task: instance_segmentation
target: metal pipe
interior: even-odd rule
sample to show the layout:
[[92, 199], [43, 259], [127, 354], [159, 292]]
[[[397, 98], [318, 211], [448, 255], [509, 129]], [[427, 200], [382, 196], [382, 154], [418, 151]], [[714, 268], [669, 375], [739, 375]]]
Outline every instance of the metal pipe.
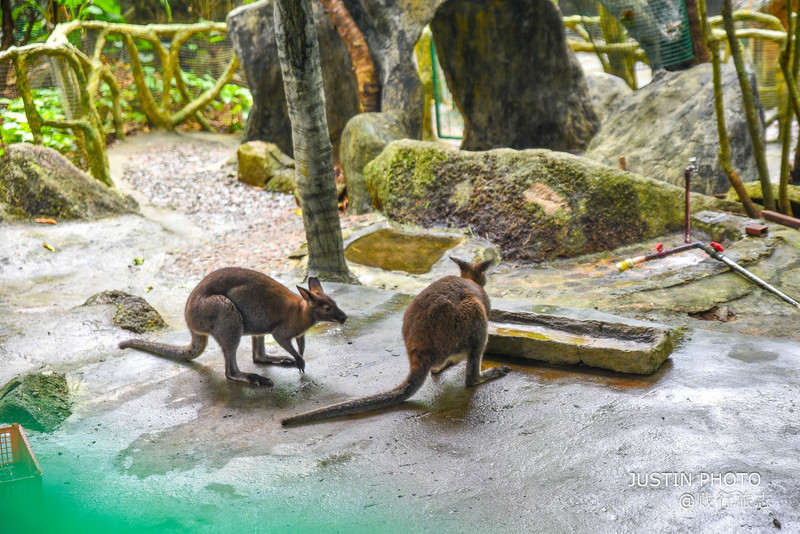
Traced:
[[732, 260], [722, 254], [722, 247], [716, 243], [713, 242], [709, 245], [702, 243], [695, 243], [701, 248], [710, 256], [715, 259], [724, 263], [740, 274], [747, 278], [761, 287], [771, 292], [790, 304], [800, 309], [800, 303], [799, 303], [787, 295], [749, 271], [742, 267]]
[[691, 237], [691, 231], [690, 224], [691, 226], [690, 205], [690, 181], [692, 173], [696, 170], [694, 164], [696, 161], [696, 157], [691, 157], [689, 165], [685, 169], [685, 228], [684, 243], [689, 244], [692, 242]]
[[616, 264], [617, 269], [620, 271], [624, 271], [638, 264], [660, 258], [676, 253], [682, 252], [699, 246], [699, 243], [689, 243], [665, 250], [660, 244], [656, 252], [652, 252], [642, 256], [628, 258]]

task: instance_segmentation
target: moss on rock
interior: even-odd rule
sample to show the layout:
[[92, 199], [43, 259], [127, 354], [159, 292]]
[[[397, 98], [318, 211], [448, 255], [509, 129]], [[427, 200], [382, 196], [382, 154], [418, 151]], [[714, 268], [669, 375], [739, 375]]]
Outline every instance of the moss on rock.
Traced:
[[56, 373], [34, 373], [13, 378], [0, 389], [0, 423], [18, 423], [25, 428], [41, 432], [53, 432], [71, 413], [71, 404], [65, 375]]
[[[502, 149], [480, 152], [459, 151], [440, 144], [407, 140], [391, 142], [382, 153], [365, 168], [366, 183], [375, 207], [382, 210], [392, 220], [426, 226], [452, 226], [471, 229], [475, 233], [498, 244], [507, 258], [522, 261], [541, 261], [610, 249], [682, 229], [684, 221], [684, 191], [677, 187], [616, 169], [569, 154], [538, 149], [521, 151]], [[725, 204], [711, 197], [692, 195], [692, 210], [721, 208]]]
[[94, 219], [112, 215], [136, 212], [138, 207], [134, 199], [111, 188], [84, 173], [52, 148], [24, 143], [8, 146], [0, 157], [0, 219], [28, 219], [36, 217], [47, 217], [59, 220]]
[[116, 326], [139, 334], [165, 327], [165, 323], [159, 313], [143, 298], [122, 291], [108, 290], [94, 295], [87, 300], [85, 305], [113, 304], [116, 309], [112, 322]]

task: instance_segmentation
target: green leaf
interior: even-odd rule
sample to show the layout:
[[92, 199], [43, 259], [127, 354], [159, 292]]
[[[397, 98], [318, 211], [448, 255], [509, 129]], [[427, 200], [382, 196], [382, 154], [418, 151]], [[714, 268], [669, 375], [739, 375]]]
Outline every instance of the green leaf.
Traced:
[[94, 6], [96, 6], [105, 12], [110, 14], [121, 15], [121, 8], [119, 4], [114, 0], [93, 0], [92, 2]]

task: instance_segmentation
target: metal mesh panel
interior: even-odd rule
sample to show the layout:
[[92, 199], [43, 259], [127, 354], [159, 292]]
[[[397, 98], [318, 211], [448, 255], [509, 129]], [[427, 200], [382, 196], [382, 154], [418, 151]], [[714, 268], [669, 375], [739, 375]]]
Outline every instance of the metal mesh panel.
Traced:
[[[646, 54], [650, 67], [654, 70], [680, 65], [692, 59], [693, 53], [690, 33], [684, 0], [601, 0], [600, 2], [610, 14], [620, 22], [630, 37], [637, 41]], [[598, 16], [597, 2], [587, 0], [572, 0], [579, 14], [586, 16]], [[601, 41], [603, 37], [599, 27], [587, 24], [587, 29], [594, 40]]]

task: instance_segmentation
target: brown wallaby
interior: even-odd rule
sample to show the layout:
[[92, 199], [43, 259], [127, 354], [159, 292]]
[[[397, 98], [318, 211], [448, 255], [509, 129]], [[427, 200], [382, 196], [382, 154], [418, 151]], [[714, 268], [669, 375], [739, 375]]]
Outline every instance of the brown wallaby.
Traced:
[[506, 375], [511, 370], [505, 366], [493, 367], [481, 372], [482, 356], [487, 342], [490, 301], [483, 287], [486, 283], [485, 272], [493, 262], [468, 263], [451, 257], [460, 268], [462, 277], [448, 276], [434, 282], [414, 298], [404, 314], [402, 333], [409, 359], [410, 371], [405, 380], [392, 390], [303, 413], [282, 420], [283, 425], [309, 422], [327, 418], [364, 412], [384, 408], [401, 403], [413, 395], [423, 384], [429, 372], [436, 374], [467, 356], [466, 386], [474, 386], [488, 380]]
[[[236, 359], [236, 353], [243, 334], [252, 336], [253, 362], [296, 366], [303, 373], [305, 366], [303, 356], [305, 345], [304, 333], [317, 322], [333, 322], [344, 324], [348, 316], [323, 291], [318, 278], [310, 277], [308, 290], [298, 286], [299, 296], [268, 276], [252, 270], [231, 267], [217, 270], [206, 276], [189, 295], [185, 308], [185, 319], [192, 336], [191, 343], [184, 348], [145, 340], [131, 339], [120, 342], [119, 348], [136, 348], [169, 358], [185, 361], [197, 358], [207, 346], [208, 336], [212, 336], [218, 343], [224, 354], [226, 377], [255, 385], [272, 386], [272, 380], [258, 374], [240, 372]], [[272, 356], [265, 353], [264, 334], [271, 334], [279, 345], [293, 356], [293, 360], [285, 356]], [[294, 338], [297, 343], [297, 350], [290, 344]]]

